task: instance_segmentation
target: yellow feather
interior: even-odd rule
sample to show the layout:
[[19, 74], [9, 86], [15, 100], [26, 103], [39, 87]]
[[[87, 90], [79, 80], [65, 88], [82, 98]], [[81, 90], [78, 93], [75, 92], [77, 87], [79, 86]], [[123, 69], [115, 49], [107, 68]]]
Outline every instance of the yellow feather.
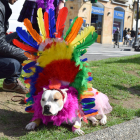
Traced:
[[[81, 43], [82, 43], [87, 36], [92, 32], [92, 33], [95, 32], [95, 27], [91, 26], [87, 27], [85, 27], [83, 31], [79, 34], [77, 36], [69, 45], [71, 46], [75, 46]], [[79, 42], [80, 42], [80, 43], [79, 43]]]
[[57, 60], [66, 59], [70, 59], [72, 58], [73, 48], [74, 47], [67, 47], [66, 43], [64, 42], [57, 42], [56, 45], [52, 44], [51, 48], [47, 49], [46, 50], [42, 52], [42, 56], [41, 54], [37, 61], [38, 62], [40, 67], [44, 67], [52, 62], [52, 61]]
[[24, 77], [28, 78], [34, 74], [33, 72], [29, 73], [26, 73], [21, 76]]
[[31, 60], [26, 60], [22, 63], [27, 64], [29, 63], [34, 61]]
[[43, 42], [46, 38], [46, 34], [44, 24], [43, 17], [42, 8], [39, 8], [37, 12], [38, 18], [37, 16], [38, 23], [42, 36]]
[[30, 84], [26, 84], [26, 86], [25, 84], [26, 88], [30, 89], [28, 88], [30, 88]]

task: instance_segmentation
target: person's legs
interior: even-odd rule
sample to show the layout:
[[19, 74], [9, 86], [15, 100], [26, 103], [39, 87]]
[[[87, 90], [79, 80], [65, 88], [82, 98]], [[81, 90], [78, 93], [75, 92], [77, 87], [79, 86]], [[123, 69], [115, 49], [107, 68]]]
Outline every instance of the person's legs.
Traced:
[[16, 59], [10, 58], [6, 58], [0, 57], [0, 79], [5, 78], [7, 79], [4, 81], [11, 82], [16, 82], [16, 81], [19, 77], [21, 73], [22, 67], [20, 63], [20, 61], [19, 63]]
[[3, 83], [3, 89], [7, 91], [12, 91], [21, 93], [23, 94], [25, 94], [29, 91], [22, 85], [20, 85], [17, 79], [18, 79], [21, 73], [22, 67], [20, 63], [20, 62], [15, 59], [11, 58], [6, 58], [0, 57], [0, 79], [6, 78], [5, 79]]

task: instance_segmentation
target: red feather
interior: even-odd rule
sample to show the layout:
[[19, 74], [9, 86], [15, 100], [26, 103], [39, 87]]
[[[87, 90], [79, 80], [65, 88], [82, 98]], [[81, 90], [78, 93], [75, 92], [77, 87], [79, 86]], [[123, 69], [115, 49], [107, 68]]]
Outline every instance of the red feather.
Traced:
[[60, 36], [62, 36], [65, 25], [64, 26], [68, 13], [68, 9], [65, 7], [63, 7], [59, 12], [57, 19], [56, 26], [56, 33], [55, 37], [60, 38], [62, 37]]
[[49, 20], [48, 13], [46, 11], [44, 14], [44, 23], [46, 34], [46, 38], [49, 38], [49, 22], [48, 18]]
[[13, 44], [25, 51], [32, 52], [33, 53], [38, 51], [38, 50], [28, 45], [26, 45], [22, 43], [16, 39], [14, 39], [13, 42]]

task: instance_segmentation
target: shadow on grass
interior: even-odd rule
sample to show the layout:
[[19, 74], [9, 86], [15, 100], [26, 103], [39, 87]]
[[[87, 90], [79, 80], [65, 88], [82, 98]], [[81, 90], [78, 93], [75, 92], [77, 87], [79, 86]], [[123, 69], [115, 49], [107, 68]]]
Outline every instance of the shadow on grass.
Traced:
[[130, 87], [130, 88], [125, 87], [121, 85], [111, 85], [114, 86], [116, 88], [118, 88], [120, 90], [129, 91], [131, 93], [129, 94], [136, 95], [140, 96], [140, 85]]
[[[23, 136], [27, 134], [29, 133], [27, 132], [31, 132], [26, 130], [25, 131], [25, 126], [29, 123], [32, 118], [32, 116], [33, 114], [18, 112], [17, 112], [13, 110], [12, 111], [10, 110], [0, 109], [0, 133], [2, 133], [6, 136], [11, 137], [18, 137]], [[47, 126], [42, 124], [37, 128], [33, 131], [36, 132], [42, 130], [40, 129], [45, 129], [45, 131], [49, 131], [51, 134], [53, 131], [55, 126], [56, 131], [57, 129], [58, 128], [51, 123], [50, 122]], [[69, 131], [71, 131], [71, 126], [67, 125], [62, 125], [62, 127], [64, 127]]]
[[140, 64], [140, 57], [133, 56], [135, 57], [131, 56], [131, 58], [128, 58], [116, 60], [109, 62], [104, 62], [108, 64], [113, 63], [131, 63]]

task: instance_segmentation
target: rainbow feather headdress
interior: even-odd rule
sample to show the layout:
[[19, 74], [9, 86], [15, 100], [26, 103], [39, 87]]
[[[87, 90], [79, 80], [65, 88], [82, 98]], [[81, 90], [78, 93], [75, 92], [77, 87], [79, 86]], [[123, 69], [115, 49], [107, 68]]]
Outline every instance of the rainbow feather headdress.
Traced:
[[15, 39], [13, 42], [14, 44], [24, 50], [25, 50], [25, 54], [28, 58], [28, 60], [24, 61], [23, 66], [23, 70], [25, 71], [24, 78], [28, 88], [30, 88], [30, 92], [27, 95], [28, 99], [27, 100], [27, 105], [31, 105], [25, 109], [27, 112], [31, 112], [31, 108], [34, 103], [34, 96], [38, 95], [39, 92], [41, 92], [43, 87], [49, 85], [49, 80], [53, 78], [59, 80], [63, 86], [67, 85], [71, 86], [78, 91], [77, 99], [78, 98], [81, 105], [84, 113], [89, 116], [92, 115], [97, 114], [97, 110], [92, 109], [95, 105], [93, 95], [90, 91], [92, 90], [92, 85], [88, 83], [92, 80], [90, 71], [87, 67], [88, 65], [86, 58], [82, 60], [79, 57], [86, 53], [86, 48], [95, 42], [97, 38], [97, 34], [93, 26], [85, 27], [83, 31], [79, 35], [78, 33], [83, 23], [83, 19], [80, 17], [75, 17], [66, 34], [62, 39], [62, 37], [65, 25], [64, 25], [67, 17], [68, 11], [66, 7], [65, 7], [60, 10], [56, 22], [54, 12], [51, 8], [48, 13], [46, 11], [44, 14], [44, 20], [43, 17], [42, 10], [40, 7], [37, 13], [38, 17], [38, 24], [40, 29], [41, 35], [36, 32], [32, 27], [31, 22], [27, 19], [24, 20], [24, 24], [26, 27], [29, 33], [19, 27], [18, 26], [16, 30], [19, 36], [26, 44], [24, 44]]

